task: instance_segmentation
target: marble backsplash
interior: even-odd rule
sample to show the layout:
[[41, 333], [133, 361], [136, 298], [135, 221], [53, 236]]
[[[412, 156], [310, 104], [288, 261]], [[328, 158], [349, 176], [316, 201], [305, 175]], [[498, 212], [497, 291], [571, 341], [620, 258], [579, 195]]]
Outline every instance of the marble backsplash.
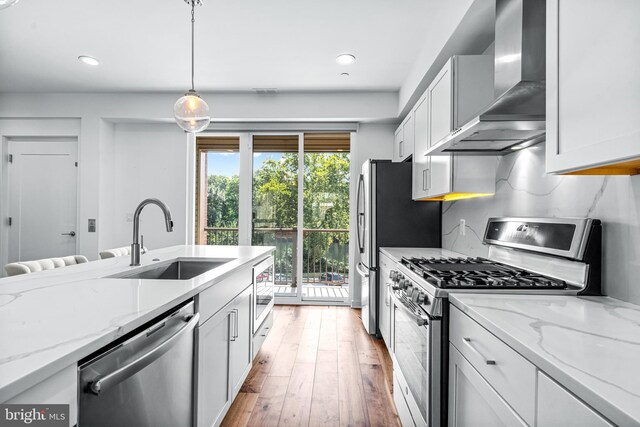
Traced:
[[[640, 304], [640, 176], [557, 176], [545, 174], [545, 162], [544, 143], [497, 159], [498, 165], [496, 176], [496, 194], [492, 197], [445, 203], [443, 207], [443, 248], [474, 256], [486, 256], [487, 250], [482, 241], [487, 219], [493, 216], [580, 217], [590, 217], [603, 220], [603, 285], [605, 294], [624, 301]], [[460, 234], [460, 219], [466, 220], [465, 234]]]

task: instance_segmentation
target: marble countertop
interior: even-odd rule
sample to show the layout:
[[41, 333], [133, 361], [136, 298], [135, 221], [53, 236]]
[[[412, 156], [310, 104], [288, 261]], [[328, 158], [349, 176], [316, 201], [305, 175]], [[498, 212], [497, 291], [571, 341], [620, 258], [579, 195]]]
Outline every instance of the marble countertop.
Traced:
[[437, 248], [407, 248], [387, 247], [383, 247], [379, 250], [389, 256], [396, 261], [400, 261], [402, 257], [413, 257], [418, 256], [427, 258], [432, 257], [462, 257], [465, 255], [445, 249]]
[[[258, 259], [263, 258], [272, 251], [273, 247], [225, 246], [195, 246], [183, 245], [150, 251], [141, 257], [141, 267], [129, 267], [130, 257], [118, 257], [52, 270], [0, 279], [0, 403], [5, 401], [97, 350], [207, 288], [214, 285], [235, 271]], [[219, 258], [234, 260], [190, 280], [162, 280], [110, 278], [105, 277], [154, 264], [153, 258], [164, 261], [176, 259]]]
[[474, 294], [459, 294], [451, 293], [449, 297], [450, 302], [467, 314], [535, 365], [607, 418], [621, 426], [640, 426], [640, 306], [627, 303], [608, 297], [592, 297]]

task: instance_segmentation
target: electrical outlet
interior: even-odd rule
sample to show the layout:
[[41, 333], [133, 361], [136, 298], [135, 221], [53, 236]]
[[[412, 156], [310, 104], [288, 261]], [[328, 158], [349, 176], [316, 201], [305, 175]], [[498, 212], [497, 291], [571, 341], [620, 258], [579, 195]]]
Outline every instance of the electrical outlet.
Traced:
[[96, 219], [88, 219], [88, 232], [96, 232]]
[[459, 228], [459, 235], [461, 236], [465, 236], [466, 234], [466, 220], [464, 219], [460, 219]]

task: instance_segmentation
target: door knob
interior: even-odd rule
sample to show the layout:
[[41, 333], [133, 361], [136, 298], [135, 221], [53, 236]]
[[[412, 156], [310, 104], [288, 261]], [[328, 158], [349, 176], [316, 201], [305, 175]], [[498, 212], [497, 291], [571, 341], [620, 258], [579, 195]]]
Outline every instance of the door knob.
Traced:
[[73, 237], [76, 235], [75, 231], [71, 231], [68, 233], [61, 233], [61, 235], [67, 235]]

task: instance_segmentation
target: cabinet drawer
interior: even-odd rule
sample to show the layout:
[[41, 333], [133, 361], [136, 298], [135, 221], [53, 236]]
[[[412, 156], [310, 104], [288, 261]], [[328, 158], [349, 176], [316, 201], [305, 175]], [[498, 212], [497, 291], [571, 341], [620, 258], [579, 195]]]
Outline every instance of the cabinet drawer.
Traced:
[[536, 367], [480, 325], [452, 305], [450, 324], [450, 341], [471, 364], [515, 411], [530, 425], [534, 425], [535, 411], [536, 377]]
[[230, 301], [231, 301], [252, 283], [252, 268], [249, 266], [232, 273], [221, 281], [198, 294], [196, 298], [196, 308], [200, 315], [200, 319], [199, 323], [202, 324], [226, 305]]
[[253, 358], [255, 358], [260, 349], [267, 337], [273, 325], [273, 312], [271, 311], [267, 316], [257, 332], [253, 335]]

